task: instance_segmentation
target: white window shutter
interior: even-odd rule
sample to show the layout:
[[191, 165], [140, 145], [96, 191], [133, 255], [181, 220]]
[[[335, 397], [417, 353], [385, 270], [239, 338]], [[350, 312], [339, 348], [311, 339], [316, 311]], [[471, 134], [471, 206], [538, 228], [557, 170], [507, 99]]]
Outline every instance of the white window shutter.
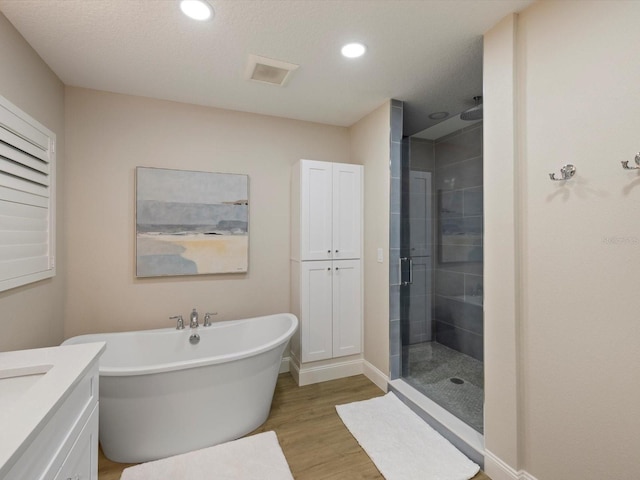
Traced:
[[0, 96], [0, 291], [6, 290], [55, 276], [55, 134], [5, 99]]

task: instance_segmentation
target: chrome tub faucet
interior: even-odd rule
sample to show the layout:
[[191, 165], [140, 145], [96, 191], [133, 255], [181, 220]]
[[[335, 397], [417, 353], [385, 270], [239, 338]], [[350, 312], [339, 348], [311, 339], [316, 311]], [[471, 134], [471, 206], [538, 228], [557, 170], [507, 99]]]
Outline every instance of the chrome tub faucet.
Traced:
[[194, 307], [190, 315], [190, 322], [191, 334], [189, 338], [189, 342], [193, 345], [198, 344], [200, 340], [200, 335], [196, 332], [199, 325], [198, 318], [198, 313]]
[[216, 315], [217, 315], [217, 312], [212, 312], [214, 313], [206, 313], [204, 317], [204, 321], [203, 325], [204, 327], [208, 327], [212, 325], [212, 323], [211, 316]]
[[177, 320], [177, 322], [176, 329], [181, 330], [185, 328], [184, 325], [184, 321], [182, 315], [179, 315], [175, 316], [170, 316], [169, 318], [172, 320]]
[[194, 307], [190, 315], [190, 327], [193, 328], [198, 328], [199, 324], [198, 320], [199, 316], [198, 313]]

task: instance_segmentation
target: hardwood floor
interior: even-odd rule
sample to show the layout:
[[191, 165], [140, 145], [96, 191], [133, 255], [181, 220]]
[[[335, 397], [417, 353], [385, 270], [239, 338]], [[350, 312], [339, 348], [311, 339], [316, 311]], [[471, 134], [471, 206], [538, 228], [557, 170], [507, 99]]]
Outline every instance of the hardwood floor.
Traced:
[[[384, 394], [381, 390], [362, 375], [302, 387], [298, 387], [292, 377], [288, 374], [281, 374], [278, 380], [270, 415], [266, 423], [250, 434], [274, 430], [277, 436], [292, 473], [296, 480], [331, 480], [384, 479], [376, 467], [342, 423], [335, 410], [336, 405], [372, 398]], [[115, 463], [110, 461], [100, 452], [99, 463], [99, 480], [119, 480], [122, 470], [129, 465]], [[492, 480], [481, 472], [472, 480]]]

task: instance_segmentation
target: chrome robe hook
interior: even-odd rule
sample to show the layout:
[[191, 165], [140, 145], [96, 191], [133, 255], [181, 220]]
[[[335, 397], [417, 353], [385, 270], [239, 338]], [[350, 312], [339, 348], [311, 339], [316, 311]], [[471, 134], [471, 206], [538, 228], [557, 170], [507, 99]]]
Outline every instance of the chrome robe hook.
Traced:
[[640, 169], [640, 152], [635, 155], [635, 164], [639, 166], [635, 167], [631, 167], [628, 165], [630, 161], [621, 161], [621, 162], [623, 169], [628, 170], [635, 170]]
[[572, 164], [568, 164], [561, 167], [560, 172], [561, 178], [556, 178], [554, 173], [549, 173], [550, 179], [554, 181], [562, 181], [567, 180], [574, 176], [576, 171], [576, 167]]

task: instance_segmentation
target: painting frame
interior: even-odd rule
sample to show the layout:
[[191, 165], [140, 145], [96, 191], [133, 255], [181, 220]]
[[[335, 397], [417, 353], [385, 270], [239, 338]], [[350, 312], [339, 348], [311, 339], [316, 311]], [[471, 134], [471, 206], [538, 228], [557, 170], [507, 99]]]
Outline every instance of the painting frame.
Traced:
[[135, 249], [137, 278], [223, 274], [248, 272], [249, 252], [249, 175], [243, 174], [171, 169], [138, 166], [135, 172]]

